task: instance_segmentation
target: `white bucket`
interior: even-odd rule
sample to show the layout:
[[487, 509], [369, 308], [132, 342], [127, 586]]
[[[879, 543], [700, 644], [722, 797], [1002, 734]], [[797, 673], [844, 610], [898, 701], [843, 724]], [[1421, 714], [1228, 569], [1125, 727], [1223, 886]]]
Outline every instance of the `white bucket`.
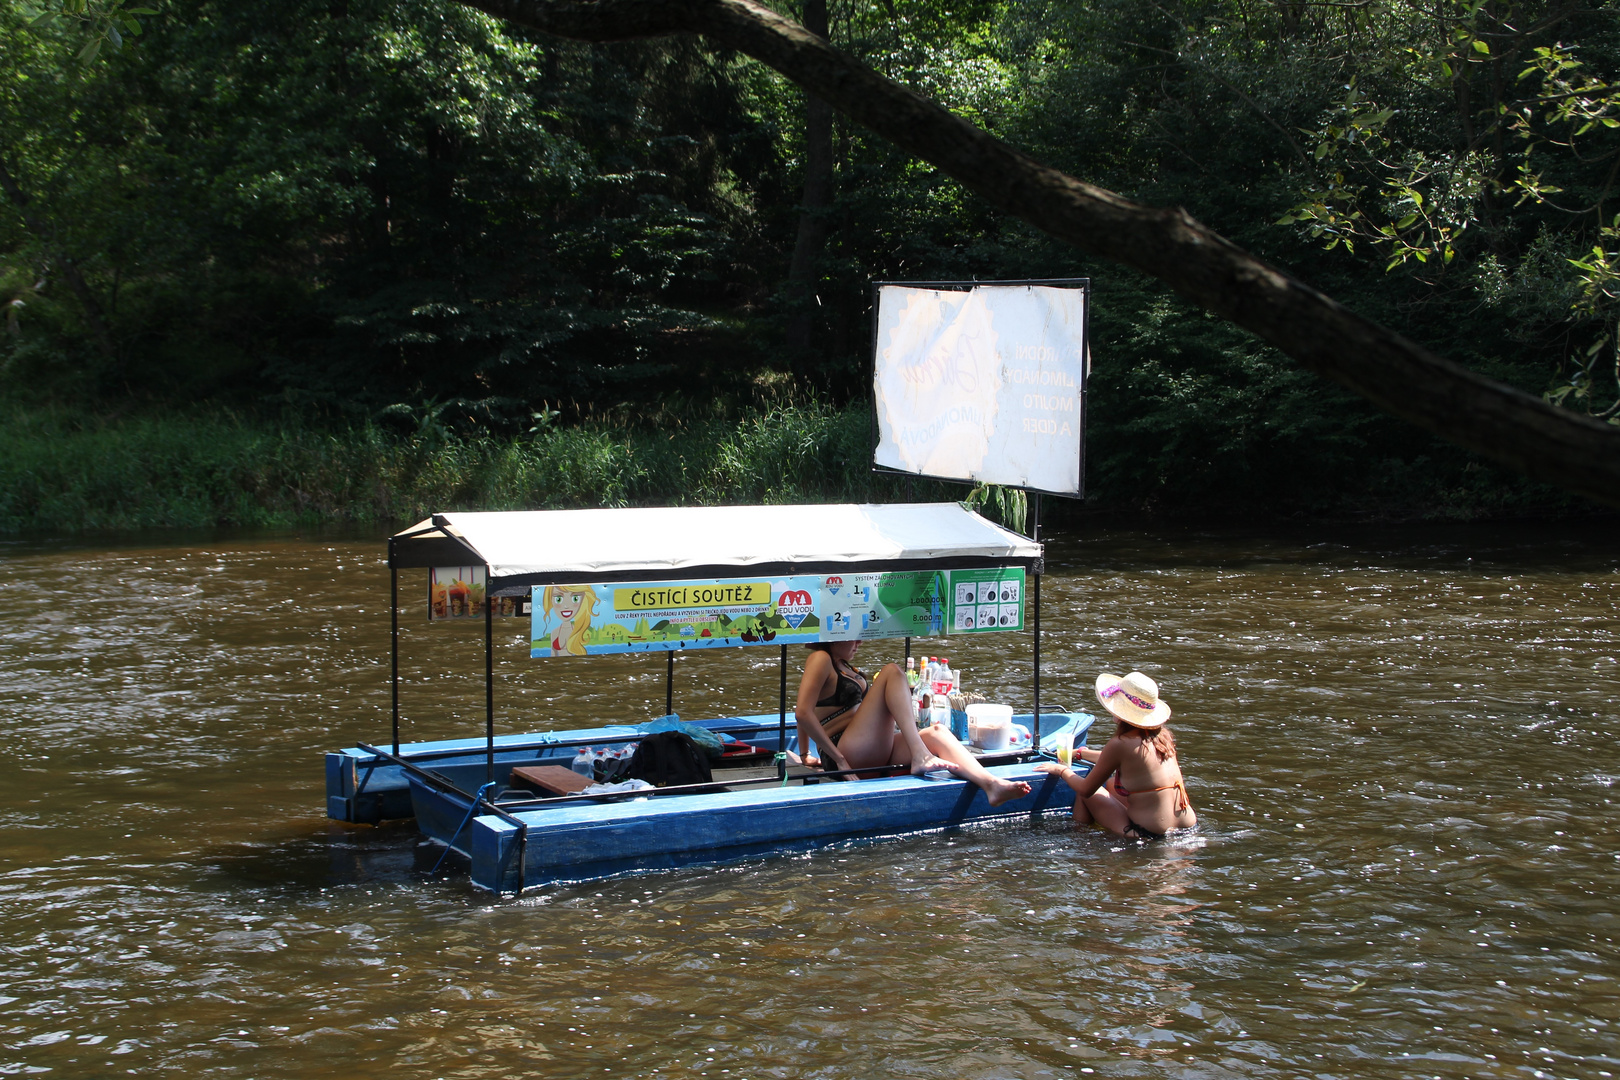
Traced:
[[967, 705], [969, 735], [971, 744], [987, 750], [998, 750], [1006, 747], [1011, 735], [1013, 710], [1011, 706], [997, 704], [980, 703]]

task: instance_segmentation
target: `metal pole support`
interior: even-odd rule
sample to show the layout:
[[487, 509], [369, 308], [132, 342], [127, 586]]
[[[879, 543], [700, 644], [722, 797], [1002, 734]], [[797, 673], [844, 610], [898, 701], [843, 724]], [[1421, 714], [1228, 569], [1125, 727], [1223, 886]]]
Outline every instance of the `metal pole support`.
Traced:
[[779, 689], [779, 721], [777, 758], [776, 759], [778, 779], [783, 781], [786, 776], [786, 713], [787, 689], [787, 647], [784, 643], [780, 648]]

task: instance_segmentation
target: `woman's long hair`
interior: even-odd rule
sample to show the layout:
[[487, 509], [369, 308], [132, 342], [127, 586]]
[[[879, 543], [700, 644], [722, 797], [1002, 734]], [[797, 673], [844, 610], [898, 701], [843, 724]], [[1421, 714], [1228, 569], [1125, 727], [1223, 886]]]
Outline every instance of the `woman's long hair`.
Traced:
[[1140, 728], [1121, 720], [1117, 724], [1115, 736], [1120, 737], [1134, 736], [1139, 738], [1147, 745], [1157, 752], [1161, 762], [1176, 756], [1175, 740], [1167, 725], [1163, 725], [1155, 730]]

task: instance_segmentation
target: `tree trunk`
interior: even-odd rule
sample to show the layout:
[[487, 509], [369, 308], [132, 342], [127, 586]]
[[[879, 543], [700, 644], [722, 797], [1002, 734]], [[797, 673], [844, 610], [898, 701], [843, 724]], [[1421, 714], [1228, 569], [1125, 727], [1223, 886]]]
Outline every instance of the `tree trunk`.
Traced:
[[1380, 408], [1516, 470], [1610, 505], [1620, 506], [1620, 428], [1574, 413], [1441, 358], [1250, 255], [1181, 210], [1146, 207], [1037, 163], [948, 111], [879, 75], [791, 21], [749, 0], [460, 0], [503, 18], [567, 37], [600, 42], [691, 31], [764, 62], [863, 125], [940, 168], [996, 206], [1087, 252], [1107, 257], [1157, 277], [1187, 299], [1259, 335], [1311, 370], [1359, 394]]
[[[807, 92], [805, 102], [805, 178], [799, 227], [789, 270], [789, 292], [793, 305], [787, 324], [786, 344], [790, 355], [804, 355], [812, 349], [812, 333], [819, 302], [816, 289], [818, 282], [817, 264], [825, 245], [828, 229], [827, 215], [832, 203], [833, 173], [832, 133], [832, 106], [822, 98]], [[804, 29], [824, 39], [829, 37], [827, 0], [804, 0]]]
[[68, 285], [83, 307], [86, 320], [101, 352], [110, 361], [116, 361], [116, 352], [101, 305], [84, 280], [75, 262], [64, 252], [57, 249], [52, 232], [47, 223], [29, 211], [30, 199], [20, 186], [0, 154], [0, 188], [18, 209], [26, 227], [37, 236], [51, 261], [59, 266]]

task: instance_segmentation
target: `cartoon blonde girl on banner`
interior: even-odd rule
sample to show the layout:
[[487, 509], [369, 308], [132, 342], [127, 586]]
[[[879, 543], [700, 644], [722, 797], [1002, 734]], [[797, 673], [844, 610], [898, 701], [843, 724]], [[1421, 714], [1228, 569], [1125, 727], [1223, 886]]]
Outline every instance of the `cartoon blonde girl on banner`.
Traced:
[[589, 585], [572, 586], [546, 586], [542, 591], [542, 607], [548, 623], [555, 612], [558, 623], [552, 634], [552, 655], [568, 654], [580, 656], [586, 655], [586, 639], [600, 599]]

